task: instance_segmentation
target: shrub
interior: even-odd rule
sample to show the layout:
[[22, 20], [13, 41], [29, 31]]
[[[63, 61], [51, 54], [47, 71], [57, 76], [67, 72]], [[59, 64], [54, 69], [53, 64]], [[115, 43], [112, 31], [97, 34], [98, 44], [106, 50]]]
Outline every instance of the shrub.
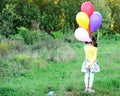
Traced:
[[[58, 47], [55, 53], [55, 56], [52, 57], [54, 57], [54, 61], [59, 62], [63, 61], [62, 62], [68, 61], [74, 58], [75, 58], [76, 55], [73, 49], [67, 44], [63, 44], [62, 46]], [[53, 49], [53, 51], [54, 51], [54, 50]]]
[[39, 46], [39, 55], [43, 57], [45, 59], [49, 61], [58, 62], [64, 62], [70, 60], [76, 56], [76, 54], [72, 48], [62, 40], [55, 39], [51, 39], [51, 41], [49, 40], [50, 41], [47, 40], [38, 44]]
[[16, 31], [16, 26], [18, 26], [17, 22], [16, 24], [17, 21], [15, 20], [19, 20], [22, 18], [14, 12], [16, 11], [15, 8], [15, 4], [6, 4], [6, 7], [2, 9], [2, 11], [0, 15], [0, 34], [6, 36], [4, 37], [9, 37], [9, 35], [14, 34], [16, 33], [15, 29]]
[[14, 57], [14, 59], [15, 61], [20, 63], [21, 64], [25, 67], [27, 68], [30, 64], [31, 60], [30, 56], [26, 54], [20, 54]]
[[31, 68], [34, 68], [37, 69], [35, 68], [40, 69], [41, 67], [45, 67], [47, 63], [47, 61], [41, 57], [39, 56], [35, 57], [37, 58], [33, 58], [30, 64]]
[[0, 73], [0, 78], [1, 76], [0, 80], [3, 80], [12, 76], [11, 65], [10, 67], [11, 63], [10, 61], [9, 63], [9, 60], [5, 58], [0, 56], [0, 68], [1, 72]]
[[23, 41], [24, 40], [22, 36], [19, 34], [14, 34], [16, 35], [12, 35], [8, 36], [10, 37], [10, 39], [14, 40], [18, 40]]
[[62, 30], [58, 30], [60, 31], [56, 31], [51, 33], [54, 37], [54, 38], [59, 39], [63, 37], [63, 33]]
[[5, 40], [1, 40], [0, 43], [0, 52], [1, 56], [3, 56], [7, 55], [12, 52], [12, 46], [11, 46], [9, 41], [4, 39]]
[[[10, 71], [7, 72], [6, 70], [6, 74], [10, 74], [10, 76], [28, 76], [26, 75], [33, 71], [35, 70], [33, 69], [39, 69], [46, 66], [47, 62], [47, 61], [39, 56], [37, 56], [39, 55], [35, 53], [31, 55], [31, 53], [27, 54], [19, 54], [15, 55], [15, 54], [11, 56], [8, 58], [7, 59], [8, 62], [12, 62], [6, 65], [5, 64], [7, 63], [5, 63], [3, 67], [2, 65], [2, 69], [3, 69], [7, 68], [5, 69]], [[6, 66], [10, 66], [8, 67], [4, 67]], [[1, 74], [3, 74], [2, 72]]]
[[[22, 19], [21, 20], [19, 23], [20, 26], [25, 26], [27, 28], [31, 28], [31, 24], [32, 20], [35, 20], [37, 23], [39, 20], [40, 14], [40, 10], [38, 6], [38, 3], [36, 3], [36, 5], [34, 0], [30, 1], [26, 0], [17, 0], [16, 5], [16, 13], [20, 15]], [[39, 2], [41, 2], [40, 0]]]
[[7, 56], [13, 53], [20, 52], [18, 53], [22, 52], [22, 53], [26, 51], [27, 49], [28, 51], [28, 48], [23, 42], [16, 40], [4, 39], [0, 41], [0, 55], [3, 56]]
[[11, 72], [12, 76], [21, 76], [19, 75], [25, 76], [25, 74], [31, 70], [30, 63], [32, 61], [31, 56], [30, 56], [27, 54], [17, 54], [19, 55], [14, 55], [8, 58], [9, 62], [13, 62], [8, 66], [11, 66]]
[[32, 44], [39, 40], [40, 33], [32, 30], [30, 30], [24, 27], [19, 27], [18, 30], [19, 33], [17, 34], [20, 34], [23, 38], [24, 42], [27, 44]]
[[13, 48], [12, 48], [14, 52], [15, 54], [15, 52], [18, 53], [23, 53], [28, 51], [29, 50], [27, 45], [25, 44], [23, 43], [25, 42], [18, 40], [20, 41], [16, 40], [13, 40], [11, 41], [12, 43]]

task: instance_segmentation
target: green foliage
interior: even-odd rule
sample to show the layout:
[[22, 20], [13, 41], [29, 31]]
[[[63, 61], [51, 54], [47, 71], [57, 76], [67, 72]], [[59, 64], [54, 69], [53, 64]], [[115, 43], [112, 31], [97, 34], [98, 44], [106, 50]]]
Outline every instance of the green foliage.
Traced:
[[7, 55], [12, 52], [12, 46], [10, 42], [6, 40], [1, 40], [0, 43], [0, 52], [1, 56], [3, 56]]
[[11, 38], [9, 39], [16, 40], [21, 40], [21, 41], [25, 39], [19, 34], [14, 34], [16, 35], [12, 35], [8, 36]]
[[120, 31], [120, 27], [119, 29], [120, 25], [119, 22], [120, 18], [120, 14], [119, 16], [120, 10], [120, 6], [119, 5], [120, 1], [118, 0], [109, 0], [108, 5], [111, 11], [111, 12], [110, 16], [112, 20], [111, 20], [110, 24], [110, 28], [115, 31], [117, 32]]
[[23, 1], [19, 0], [18, 1], [16, 4], [17, 5], [16, 8], [16, 13], [20, 15], [22, 18], [23, 19], [19, 22], [20, 24], [18, 25], [26, 27], [31, 29], [31, 21], [34, 20], [38, 22], [39, 22], [40, 14], [40, 10], [38, 6], [38, 5], [33, 2], [29, 2], [28, 0], [21, 0]]
[[[48, 61], [59, 62], [65, 62], [70, 60], [74, 58], [75, 58], [76, 54], [72, 48], [67, 44], [62, 41], [63, 40], [52, 39], [50, 40], [48, 40], [40, 42], [37, 44], [38, 46], [37, 45], [38, 48], [36, 49], [40, 49], [37, 51], [39, 51], [39, 55], [44, 58], [44, 59]], [[35, 46], [36, 48], [36, 44]]]
[[[41, 17], [40, 22], [41, 20], [41, 26], [40, 27], [48, 32], [55, 31], [60, 29], [59, 22], [60, 24], [60, 19], [59, 18], [61, 11], [60, 13], [59, 6], [52, 6], [52, 1], [51, 3], [46, 5], [45, 10], [41, 13]], [[54, 11], [57, 10], [59, 11]], [[54, 14], [51, 14], [52, 13]]]
[[0, 34], [5, 36], [6, 37], [7, 37], [12, 34], [13, 34], [17, 33], [15, 31], [15, 27], [17, 23], [16, 20], [21, 18], [20, 17], [20, 16], [15, 13], [15, 6], [16, 8], [15, 4], [6, 4], [6, 7], [2, 9], [2, 12], [0, 14]]
[[34, 69], [38, 69], [46, 67], [46, 66], [48, 62], [43, 58], [39, 56], [38, 55], [35, 59], [34, 57], [30, 64], [30, 66]]
[[24, 51], [28, 50], [28, 48], [22, 41], [18, 40], [17, 40], [4, 39], [0, 40], [0, 54], [1, 56], [5, 56], [5, 57], [18, 52], [26, 52]]
[[[40, 6], [41, 12], [41, 26], [39, 26], [48, 32], [53, 31], [63, 30], [62, 31], [63, 33], [67, 31], [64, 31], [69, 28], [71, 29], [74, 28], [76, 24], [75, 17], [77, 13], [78, 11], [79, 13], [79, 5], [80, 5], [82, 1], [81, 0], [77, 1], [79, 0], [74, 1], [76, 0], [72, 1], [74, 0], [69, 0], [63, 1], [65, 0], [56, 1], [56, 2], [51, 0], [47, 0], [50, 2], [47, 2], [43, 5], [45, 6]], [[53, 13], [55, 14], [50, 14]], [[50, 23], [47, 22], [49, 21]]]
[[0, 79], [3, 81], [13, 76], [12, 71], [12, 67], [11, 69], [12, 65], [11, 67], [11, 62], [9, 62], [9, 60], [5, 58], [0, 56], [0, 63], [1, 61], [0, 66], [0, 71], [1, 69], [0, 76], [1, 78]]
[[1, 41], [6, 38], [2, 35], [0, 35], [0, 41]]
[[20, 54], [22, 55], [17, 55], [14, 60], [17, 61], [26, 66], [31, 62], [30, 56], [29, 56], [25, 54]]
[[[69, 29], [73, 29], [72, 30], [78, 27], [78, 26], [75, 19], [77, 13], [80, 12], [80, 8], [83, 2], [85, 2], [85, 0], [8, 0], [2, 0], [0, 3], [1, 7], [0, 5], [1, 12], [0, 10], [0, 34], [6, 36], [4, 37], [9, 37], [9, 35], [12, 35], [17, 34], [17, 27], [24, 26], [24, 27], [30, 29], [28, 30], [34, 29], [35, 31], [41, 30], [39, 29], [44, 30], [49, 33], [59, 31], [64, 34], [69, 32]], [[102, 29], [101, 36], [105, 36], [105, 35], [110, 38], [114, 35], [117, 34], [119, 34], [120, 29], [119, 18], [120, 7], [119, 6], [120, 1], [118, 0], [102, 0], [100, 1], [92, 0], [90, 1], [94, 4], [95, 10], [95, 11], [99, 11], [102, 15], [103, 19], [102, 25], [100, 29]], [[57, 33], [53, 35], [58, 35], [58, 33]], [[59, 35], [58, 38], [60, 35], [59, 33]], [[88, 1], [90, 0], [86, 0]]]
[[21, 38], [22, 35], [22, 39], [23, 38], [25, 43], [28, 44], [32, 44], [39, 40], [40, 36], [39, 38], [40, 34], [40, 33], [36, 31], [27, 29], [28, 28], [23, 27], [19, 27], [18, 30], [19, 34], [18, 32], [18, 36]]
[[54, 38], [58, 39], [63, 38], [63, 33], [60, 29], [59, 31], [51, 32], [51, 34], [52, 34]]
[[[0, 94], [2, 96], [2, 95], [4, 96], [4, 95], [11, 94], [11, 95], [8, 96], [13, 96], [15, 92], [17, 92], [17, 90], [15, 90], [9, 87], [9, 88], [0, 88]], [[5, 94], [3, 95], [3, 94]]]

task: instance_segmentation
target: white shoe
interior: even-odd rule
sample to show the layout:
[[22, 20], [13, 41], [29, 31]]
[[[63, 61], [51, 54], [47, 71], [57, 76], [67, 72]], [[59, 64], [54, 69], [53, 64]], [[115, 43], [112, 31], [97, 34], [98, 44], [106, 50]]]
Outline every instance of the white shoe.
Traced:
[[85, 92], [88, 92], [88, 89], [85, 89]]
[[88, 88], [85, 88], [84, 92], [87, 93], [88, 92]]
[[93, 93], [96, 91], [92, 89], [88, 89], [88, 92]]

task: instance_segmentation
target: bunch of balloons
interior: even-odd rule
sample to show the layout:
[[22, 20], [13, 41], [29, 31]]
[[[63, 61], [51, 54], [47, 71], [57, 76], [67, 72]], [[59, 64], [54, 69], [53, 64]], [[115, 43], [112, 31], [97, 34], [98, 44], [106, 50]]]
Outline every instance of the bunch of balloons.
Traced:
[[83, 4], [82, 4], [80, 9], [81, 11], [77, 13], [76, 17], [76, 21], [79, 26], [75, 31], [75, 35], [76, 39], [80, 41], [87, 42], [91, 41], [90, 36], [90, 35], [96, 31], [101, 26], [102, 22], [102, 16], [99, 12], [95, 11], [94, 10], [94, 5], [89, 1], [85, 1], [87, 2], [83, 2]]

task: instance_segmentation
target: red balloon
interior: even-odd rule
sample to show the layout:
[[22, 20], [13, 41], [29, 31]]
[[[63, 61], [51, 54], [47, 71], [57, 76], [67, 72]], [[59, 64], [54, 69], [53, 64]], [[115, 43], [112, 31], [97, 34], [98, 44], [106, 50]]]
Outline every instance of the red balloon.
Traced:
[[93, 14], [94, 10], [94, 8], [93, 4], [89, 1], [88, 2], [84, 2], [81, 7], [81, 11], [86, 13], [89, 17]]

